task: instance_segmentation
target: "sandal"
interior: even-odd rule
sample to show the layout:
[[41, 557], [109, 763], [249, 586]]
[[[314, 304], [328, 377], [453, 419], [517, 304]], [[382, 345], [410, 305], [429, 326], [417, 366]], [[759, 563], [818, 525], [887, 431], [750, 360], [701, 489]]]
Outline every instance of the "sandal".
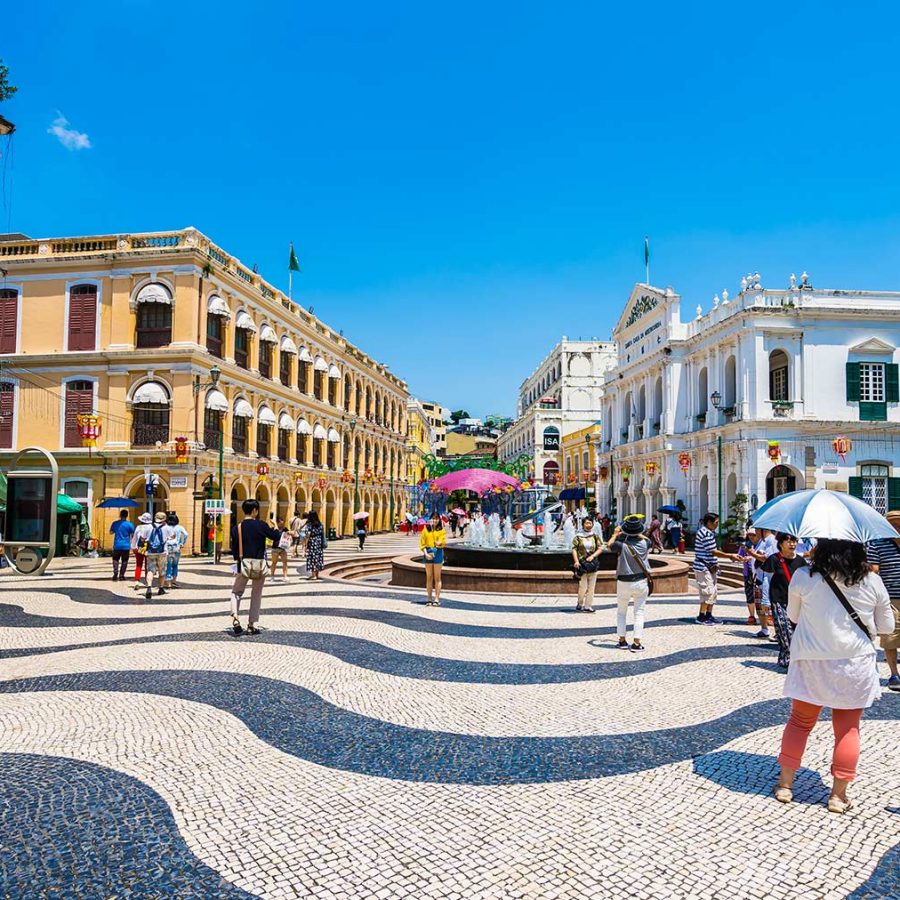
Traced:
[[257, 628], [255, 624], [248, 624], [247, 629], [246, 627], [245, 633], [249, 635], [257, 635], [261, 633], [259, 628]]
[[244, 633], [244, 629], [243, 629], [237, 616], [232, 615], [232, 631], [235, 636], [239, 636]]
[[773, 792], [775, 799], [779, 802], [787, 804], [793, 801], [793, 793], [791, 788], [780, 785], [776, 785]]
[[836, 796], [830, 796], [827, 805], [828, 811], [832, 813], [843, 814], [852, 808], [853, 803], [849, 800], [843, 800]]

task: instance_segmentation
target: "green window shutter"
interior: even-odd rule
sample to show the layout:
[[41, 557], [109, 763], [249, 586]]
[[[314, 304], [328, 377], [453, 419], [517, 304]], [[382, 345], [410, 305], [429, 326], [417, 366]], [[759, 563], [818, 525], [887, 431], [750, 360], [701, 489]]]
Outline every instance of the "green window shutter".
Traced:
[[881, 402], [861, 401], [859, 405], [859, 413], [860, 421], [887, 421], [887, 402]]
[[900, 510], [900, 478], [888, 478], [888, 510]]
[[848, 362], [846, 365], [846, 390], [847, 396], [846, 398], [848, 402], [858, 402], [860, 399], [860, 364], [856, 362]]
[[863, 493], [862, 478], [858, 476], [849, 476], [849, 494], [859, 499], [862, 499]]
[[900, 368], [897, 364], [887, 364], [885, 367], [885, 376], [886, 398], [886, 402], [900, 402], [900, 376], [897, 375]]

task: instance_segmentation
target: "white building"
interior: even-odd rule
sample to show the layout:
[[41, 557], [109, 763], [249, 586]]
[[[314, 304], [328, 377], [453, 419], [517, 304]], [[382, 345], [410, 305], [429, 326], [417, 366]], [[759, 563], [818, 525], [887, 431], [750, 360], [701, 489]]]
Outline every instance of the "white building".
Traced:
[[498, 458], [502, 461], [512, 461], [524, 453], [532, 458], [531, 475], [538, 483], [557, 484], [560, 480], [560, 449], [562, 436], [592, 424], [597, 420], [602, 402], [606, 375], [614, 367], [616, 359], [615, 345], [611, 342], [589, 341], [571, 341], [564, 337], [520, 386], [516, 420], [500, 437], [498, 443]]
[[[818, 487], [852, 492], [881, 510], [900, 507], [900, 409], [898, 391], [900, 332], [900, 293], [813, 289], [805, 276], [778, 290], [762, 289], [758, 275], [743, 280], [739, 295], [715, 297], [712, 308], [682, 320], [679, 294], [638, 283], [613, 333], [618, 353], [618, 369], [608, 374], [598, 451], [598, 509], [608, 511], [614, 496], [616, 514], [649, 513], [661, 504], [684, 500], [690, 523], [711, 509], [725, 517], [736, 493], [746, 494], [751, 511], [772, 497], [794, 489]], [[836, 442], [838, 437], [848, 438], [853, 449]]]

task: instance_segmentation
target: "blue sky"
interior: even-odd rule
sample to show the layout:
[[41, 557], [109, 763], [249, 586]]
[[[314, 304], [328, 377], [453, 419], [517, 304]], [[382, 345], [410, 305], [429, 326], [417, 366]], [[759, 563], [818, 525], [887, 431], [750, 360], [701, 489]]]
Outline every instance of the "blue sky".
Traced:
[[125, 0], [76, 4], [48, 0], [38, 23], [27, 3], [4, 9], [0, 52], [20, 93], [0, 108], [18, 127], [6, 169], [0, 228], [41, 236], [166, 229], [194, 225], [284, 289], [289, 240], [295, 241], [303, 269], [294, 297], [409, 381], [412, 392], [476, 414], [513, 411], [517, 386], [561, 335], [607, 338], [635, 281], [643, 279], [642, 236], [651, 235], [652, 281], [678, 289], [688, 312], [726, 287], [734, 294], [742, 272], [759, 270], [766, 286], [779, 286], [806, 268], [817, 286], [900, 290], [900, 115], [900, 8], [878, 0], [859, 10], [837, 2], [638, 4], [504, 2], [295, 4], [218, 2], [165, 5]]

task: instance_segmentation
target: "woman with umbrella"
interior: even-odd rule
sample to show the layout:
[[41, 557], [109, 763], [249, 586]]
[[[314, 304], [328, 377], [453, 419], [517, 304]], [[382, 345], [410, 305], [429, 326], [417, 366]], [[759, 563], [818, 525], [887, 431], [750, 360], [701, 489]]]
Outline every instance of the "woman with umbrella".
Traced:
[[355, 534], [358, 540], [358, 547], [359, 551], [363, 551], [367, 533], [367, 522], [368, 512], [357, 512], [353, 517], [356, 522]]
[[764, 506], [754, 518], [757, 527], [819, 539], [809, 568], [799, 568], [792, 576], [788, 590], [787, 617], [794, 626], [788, 670], [783, 693], [792, 699], [791, 715], [784, 730], [779, 758], [781, 773], [774, 790], [776, 800], [788, 804], [793, 798], [792, 787], [809, 735], [825, 705], [831, 708], [835, 739], [831, 769], [833, 784], [827, 807], [830, 812], [845, 813], [851, 806], [846, 790], [855, 776], [860, 749], [859, 725], [863, 710], [872, 705], [881, 693], [873, 636], [892, 632], [895, 623], [887, 592], [879, 577], [870, 571], [864, 543], [891, 534], [894, 530], [875, 510], [853, 497], [824, 490], [812, 490], [782, 495]]
[[659, 507], [658, 512], [664, 514], [668, 517], [666, 530], [671, 548], [674, 553], [678, 553], [681, 540], [681, 511], [677, 506], [671, 505]]

